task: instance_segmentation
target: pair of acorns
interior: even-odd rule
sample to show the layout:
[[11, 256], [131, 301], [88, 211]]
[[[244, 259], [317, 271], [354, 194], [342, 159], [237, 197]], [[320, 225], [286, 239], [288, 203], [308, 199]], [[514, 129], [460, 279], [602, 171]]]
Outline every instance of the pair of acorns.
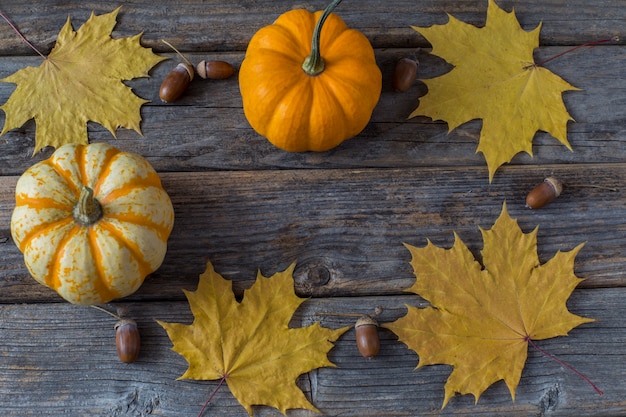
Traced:
[[217, 60], [203, 60], [199, 62], [195, 69], [192, 63], [175, 48], [167, 42], [163, 41], [165, 43], [177, 52], [184, 62], [178, 64], [168, 75], [162, 83], [159, 92], [159, 96], [161, 100], [168, 103], [175, 101], [182, 96], [193, 79], [196, 72], [202, 79], [212, 79], [217, 80], [229, 78], [234, 74], [235, 70], [234, 66], [225, 61]]
[[[92, 307], [104, 312], [119, 320], [115, 325], [116, 335], [116, 348], [119, 360], [125, 363], [132, 363], [138, 358], [141, 346], [139, 330], [135, 321], [131, 319], [125, 318], [123, 313], [118, 310], [118, 314], [111, 313], [107, 310], [97, 306]], [[378, 354], [380, 347], [380, 341], [378, 333], [378, 323], [372, 316], [364, 315], [357, 320], [355, 325], [356, 333], [356, 343], [359, 351], [363, 357], [370, 359]]]

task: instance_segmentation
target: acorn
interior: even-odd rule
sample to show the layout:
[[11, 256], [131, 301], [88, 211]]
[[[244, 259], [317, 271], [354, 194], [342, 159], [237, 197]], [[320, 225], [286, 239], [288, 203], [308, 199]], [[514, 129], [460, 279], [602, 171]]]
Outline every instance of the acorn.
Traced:
[[380, 341], [378, 331], [378, 322], [370, 316], [364, 315], [357, 320], [355, 326], [357, 348], [363, 357], [370, 359], [378, 354], [380, 347]]
[[535, 187], [534, 189], [529, 192], [526, 198], [526, 206], [532, 209], [537, 209], [543, 207], [552, 201], [562, 193], [563, 185], [561, 181], [553, 177], [546, 177], [544, 181]]
[[163, 81], [160, 87], [159, 96], [163, 102], [169, 103], [175, 101], [182, 96], [193, 79], [195, 73], [193, 65], [187, 58], [172, 45], [168, 41], [163, 40], [161, 41], [169, 46], [182, 58], [184, 62], [178, 64], [168, 75]]
[[198, 74], [201, 78], [206, 79], [225, 79], [230, 77], [235, 73], [235, 68], [229, 63], [224, 61], [216, 60], [203, 60], [198, 63], [196, 69]]
[[415, 82], [417, 75], [418, 63], [416, 60], [405, 57], [396, 62], [392, 79], [392, 85], [395, 91], [403, 92], [412, 87]]
[[182, 96], [182, 95], [186, 90], [194, 76], [194, 67], [186, 63], [179, 63], [167, 76], [162, 83], [159, 92], [159, 96], [163, 102], [169, 103], [175, 101]]
[[118, 356], [121, 361], [125, 363], [129, 363], [133, 362], [138, 358], [140, 350], [140, 336], [136, 321], [129, 319], [122, 319], [115, 324], [116, 335], [116, 347]]

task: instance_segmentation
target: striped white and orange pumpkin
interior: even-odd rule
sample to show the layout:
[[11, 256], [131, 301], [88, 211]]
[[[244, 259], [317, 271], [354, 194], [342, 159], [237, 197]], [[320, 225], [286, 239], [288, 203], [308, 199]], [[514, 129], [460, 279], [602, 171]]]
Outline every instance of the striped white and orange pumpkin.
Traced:
[[173, 227], [174, 211], [169, 197], [162, 187], [159, 176], [150, 164], [141, 156], [119, 150], [105, 142], [86, 145], [65, 145], [57, 149], [50, 158], [33, 165], [19, 178], [16, 188], [16, 204], [11, 221], [11, 232], [14, 240], [24, 257], [25, 263], [31, 274], [37, 281], [53, 289], [69, 302], [86, 305], [103, 303], [132, 294], [140, 287], [146, 276], [160, 267], [165, 256], [168, 238]]

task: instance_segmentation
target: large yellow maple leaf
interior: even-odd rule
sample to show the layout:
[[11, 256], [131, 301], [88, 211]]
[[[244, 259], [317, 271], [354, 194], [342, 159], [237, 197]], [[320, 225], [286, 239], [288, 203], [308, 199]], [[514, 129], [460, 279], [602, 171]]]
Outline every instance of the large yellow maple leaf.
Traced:
[[209, 261], [206, 271], [201, 275], [197, 290], [193, 292], [185, 291], [194, 319], [192, 325], [158, 322], [164, 327], [173, 343], [173, 350], [185, 357], [190, 366], [180, 379], [212, 380], [224, 380], [232, 393], [249, 413], [253, 415], [252, 405], [270, 405], [284, 413], [292, 407], [318, 411], [306, 398], [295, 382], [299, 375], [320, 367], [334, 366], [326, 356], [333, 344], [350, 326], [334, 330], [322, 327], [318, 323], [302, 328], [290, 328], [289, 324], [295, 311], [306, 299], [298, 297], [294, 291], [293, 272], [295, 264], [267, 279], [259, 273], [253, 286], [245, 292], [241, 302], [237, 302], [232, 291], [232, 283], [216, 273]]
[[455, 393], [473, 394], [476, 399], [493, 383], [504, 379], [513, 399], [527, 356], [528, 344], [532, 341], [567, 335], [568, 331], [581, 324], [593, 321], [570, 313], [566, 306], [566, 301], [581, 280], [573, 274], [574, 259], [582, 244], [568, 252], [558, 252], [548, 263], [540, 264], [537, 253], [536, 230], [526, 235], [522, 232], [516, 220], [512, 219], [503, 204], [502, 213], [490, 230], [481, 230], [484, 242], [482, 253], [484, 269], [456, 234], [453, 247], [448, 250], [434, 246], [429, 240], [426, 247], [418, 248], [406, 245], [411, 253], [416, 282], [408, 290], [419, 295], [431, 303], [431, 307], [423, 308], [408, 307], [408, 313], [395, 322], [383, 325], [398, 335], [399, 339], [419, 355], [419, 367], [436, 364], [450, 364], [454, 368], [445, 385], [444, 407]]
[[513, 11], [508, 13], [498, 7], [493, 0], [489, 0], [485, 27], [480, 28], [461, 22], [449, 14], [449, 23], [426, 28], [412, 27], [432, 44], [432, 53], [441, 57], [454, 66], [451, 71], [439, 77], [422, 80], [428, 87], [428, 93], [421, 98], [418, 106], [409, 117], [423, 115], [433, 119], [446, 121], [450, 132], [461, 124], [474, 119], [482, 119], [483, 123], [477, 152], [482, 152], [487, 162], [490, 182], [499, 166], [508, 162], [519, 152], [525, 152], [532, 156], [532, 140], [538, 130], [549, 133], [571, 150], [566, 135], [568, 121], [572, 119], [566, 109], [562, 99], [562, 93], [576, 88], [545, 68], [535, 65], [532, 51], [538, 47], [541, 24], [529, 32], [523, 31]]
[[93, 12], [88, 20], [78, 31], [74, 31], [69, 18], [59, 34], [54, 48], [39, 67], [26, 67], [0, 81], [18, 84], [16, 89], [5, 104], [0, 107], [7, 115], [1, 135], [12, 129], [22, 126], [28, 120], [34, 117], [36, 124], [36, 141], [34, 153], [46, 146], [58, 147], [67, 143], [87, 144], [88, 140], [87, 131], [87, 121], [94, 121], [104, 126], [114, 135], [119, 126], [140, 132], [140, 106], [148, 101], [136, 96], [122, 81], [147, 76], [150, 69], [165, 58], [154, 54], [151, 49], [142, 47], [140, 43], [141, 34], [129, 38], [111, 39], [110, 34], [116, 23], [117, 10], [97, 17]]

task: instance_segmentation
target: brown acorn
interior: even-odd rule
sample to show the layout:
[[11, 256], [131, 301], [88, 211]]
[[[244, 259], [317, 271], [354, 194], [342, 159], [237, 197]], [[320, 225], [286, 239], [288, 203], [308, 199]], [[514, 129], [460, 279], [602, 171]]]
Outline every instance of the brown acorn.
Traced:
[[395, 91], [403, 92], [409, 89], [415, 82], [417, 75], [418, 63], [416, 60], [404, 57], [396, 62], [392, 79], [392, 85]]
[[179, 63], [167, 76], [162, 83], [159, 92], [159, 96], [161, 100], [168, 103], [175, 101], [182, 96], [193, 79], [194, 75], [194, 69], [192, 65], [188, 63]]
[[198, 74], [201, 78], [206, 79], [225, 79], [230, 77], [235, 73], [235, 68], [229, 63], [224, 61], [214, 60], [203, 60], [198, 63], [196, 69]]
[[193, 64], [177, 49], [167, 41], [163, 40], [161, 41], [170, 47], [181, 57], [184, 62], [180, 63], [169, 73], [160, 86], [159, 95], [162, 101], [169, 103], [175, 101], [182, 96], [193, 79], [195, 72]]
[[378, 333], [378, 322], [369, 316], [365, 315], [357, 319], [355, 326], [357, 348], [363, 357], [370, 359], [378, 354], [380, 347], [380, 341]]
[[563, 183], [554, 177], [548, 177], [527, 194], [526, 201], [526, 206], [532, 209], [537, 209], [543, 207], [560, 195], [563, 189]]
[[140, 350], [140, 335], [135, 321], [130, 319], [122, 319], [115, 324], [116, 336], [116, 347], [119, 359], [125, 363], [129, 363], [133, 362], [138, 358]]

